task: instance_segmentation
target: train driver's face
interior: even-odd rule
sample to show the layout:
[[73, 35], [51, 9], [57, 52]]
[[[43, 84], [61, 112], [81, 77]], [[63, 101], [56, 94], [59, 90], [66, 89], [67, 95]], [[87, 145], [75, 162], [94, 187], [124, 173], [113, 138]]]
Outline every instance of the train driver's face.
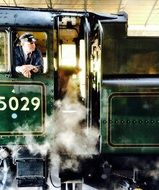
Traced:
[[35, 50], [35, 46], [36, 48], [35, 42], [24, 42], [23, 45], [23, 49], [28, 53], [29, 53]]

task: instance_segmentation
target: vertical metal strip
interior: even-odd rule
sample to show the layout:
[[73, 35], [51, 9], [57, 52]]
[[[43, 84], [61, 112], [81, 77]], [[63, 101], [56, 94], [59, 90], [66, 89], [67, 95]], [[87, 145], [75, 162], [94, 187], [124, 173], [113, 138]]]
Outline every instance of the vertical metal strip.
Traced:
[[85, 54], [86, 70], [86, 101], [87, 117], [87, 129], [91, 126], [90, 119], [90, 62], [89, 51], [90, 53], [89, 41], [90, 25], [87, 18], [85, 18], [84, 32], [85, 42], [85, 50], [86, 54]]

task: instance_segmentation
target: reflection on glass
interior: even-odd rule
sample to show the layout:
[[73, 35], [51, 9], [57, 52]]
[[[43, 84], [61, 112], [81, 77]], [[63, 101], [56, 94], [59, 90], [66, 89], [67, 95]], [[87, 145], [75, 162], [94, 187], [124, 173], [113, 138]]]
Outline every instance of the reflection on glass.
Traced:
[[7, 38], [7, 34], [4, 32], [0, 32], [0, 72], [3, 72], [8, 71], [8, 65], [7, 61], [8, 53], [7, 40], [8, 42]]

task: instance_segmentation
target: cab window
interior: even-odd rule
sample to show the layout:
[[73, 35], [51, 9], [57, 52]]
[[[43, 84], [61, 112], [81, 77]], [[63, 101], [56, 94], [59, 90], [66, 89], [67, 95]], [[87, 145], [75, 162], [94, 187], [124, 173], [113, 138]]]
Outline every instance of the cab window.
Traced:
[[9, 65], [7, 60], [8, 56], [8, 44], [7, 46], [8, 42], [7, 34], [6, 32], [2, 32], [1, 30], [0, 35], [0, 72], [7, 72], [9, 69]]
[[20, 39], [19, 41], [20, 36], [26, 33], [31, 33], [33, 35], [36, 40], [36, 46], [40, 51], [42, 55], [43, 59], [44, 66], [43, 71], [43, 73], [46, 73], [48, 69], [48, 62], [47, 49], [46, 45], [47, 47], [47, 34], [44, 32], [27, 31], [26, 31], [17, 31], [16, 34], [14, 42], [14, 46], [19, 46], [20, 44]]

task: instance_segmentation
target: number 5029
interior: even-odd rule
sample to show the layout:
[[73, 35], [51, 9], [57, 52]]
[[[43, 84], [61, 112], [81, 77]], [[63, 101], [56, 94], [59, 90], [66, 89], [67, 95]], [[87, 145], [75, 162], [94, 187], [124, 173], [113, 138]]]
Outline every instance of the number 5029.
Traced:
[[[5, 96], [0, 96], [0, 111], [3, 111], [7, 109], [8, 107], [11, 110], [15, 111], [19, 109], [22, 111], [28, 111], [30, 110], [30, 106], [35, 111], [39, 108], [40, 104], [40, 99], [38, 97], [34, 97], [29, 100], [29, 98], [27, 97], [21, 97], [19, 100], [18, 98], [14, 96], [9, 98], [8, 103], [6, 100]], [[31, 106], [30, 105], [31, 103]]]

